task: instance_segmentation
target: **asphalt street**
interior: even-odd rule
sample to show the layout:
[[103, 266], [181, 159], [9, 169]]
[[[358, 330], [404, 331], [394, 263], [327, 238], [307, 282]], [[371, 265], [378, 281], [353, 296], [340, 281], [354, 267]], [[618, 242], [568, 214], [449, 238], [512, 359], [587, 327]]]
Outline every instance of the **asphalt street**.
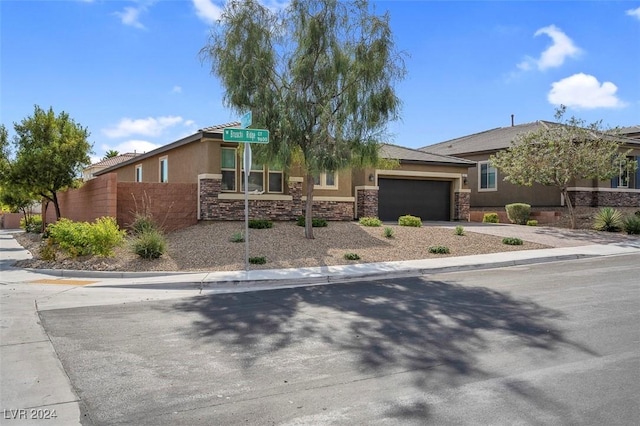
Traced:
[[633, 425], [640, 419], [640, 272], [640, 254], [632, 254], [504, 268], [391, 279], [230, 294], [204, 294], [195, 297], [39, 311], [41, 321], [85, 411], [85, 424], [185, 425], [240, 424], [530, 424]]

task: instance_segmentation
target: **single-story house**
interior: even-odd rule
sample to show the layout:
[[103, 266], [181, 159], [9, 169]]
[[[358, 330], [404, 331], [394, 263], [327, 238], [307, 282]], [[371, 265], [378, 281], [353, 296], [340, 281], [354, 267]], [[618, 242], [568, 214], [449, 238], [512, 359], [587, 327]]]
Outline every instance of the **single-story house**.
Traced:
[[[419, 216], [424, 220], [467, 220], [469, 208], [468, 169], [475, 165], [474, 161], [386, 144], [380, 149], [383, 157], [399, 160], [399, 166], [390, 170], [384, 169], [346, 170], [322, 173], [317, 176], [314, 189], [314, 215], [334, 220], [347, 220], [367, 216], [376, 216], [384, 220], [396, 220], [400, 215], [409, 214]], [[116, 173], [118, 182], [137, 182], [186, 183], [197, 184], [197, 220], [242, 220], [244, 216], [244, 176], [237, 143], [224, 142], [222, 136], [224, 127], [237, 127], [241, 124], [235, 122], [204, 128], [187, 137], [96, 172], [95, 176]], [[253, 163], [249, 179], [250, 215], [280, 220], [290, 220], [302, 215], [306, 198], [304, 177], [300, 170], [291, 169], [287, 175], [280, 169], [258, 164]]]
[[[535, 184], [531, 187], [520, 186], [504, 181], [500, 175], [500, 171], [491, 166], [489, 157], [499, 151], [509, 148], [519, 134], [537, 131], [540, 127], [558, 124], [544, 121], [535, 122], [498, 128], [423, 147], [419, 150], [442, 155], [457, 157], [477, 162], [469, 170], [469, 185], [471, 193], [471, 209], [485, 209], [490, 208], [503, 209], [506, 204], [517, 202], [527, 203], [535, 207], [559, 207], [565, 204], [559, 189], [555, 187]], [[619, 177], [605, 181], [580, 180], [573, 183], [569, 189], [569, 194], [575, 206], [606, 206], [635, 207], [640, 206], [640, 168], [634, 175], [622, 169]], [[640, 125], [622, 129], [623, 150], [632, 149], [631, 157], [640, 160]]]

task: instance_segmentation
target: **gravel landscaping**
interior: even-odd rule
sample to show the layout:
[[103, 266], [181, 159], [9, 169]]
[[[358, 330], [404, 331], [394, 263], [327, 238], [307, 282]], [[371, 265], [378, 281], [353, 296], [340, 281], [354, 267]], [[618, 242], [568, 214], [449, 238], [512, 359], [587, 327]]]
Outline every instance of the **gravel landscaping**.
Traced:
[[[381, 227], [364, 227], [355, 222], [330, 222], [327, 228], [314, 228], [315, 240], [304, 239], [304, 229], [293, 222], [275, 222], [272, 229], [249, 229], [250, 257], [266, 257], [266, 265], [250, 265], [250, 269], [268, 269], [336, 265], [471, 255], [543, 248], [548, 246], [526, 241], [520, 246], [504, 245], [501, 237], [471, 232], [471, 228], [465, 230], [465, 236], [457, 236], [452, 228], [426, 226], [419, 228], [385, 224]], [[20, 261], [15, 265], [21, 267], [89, 270], [124, 271], [224, 271], [244, 269], [245, 244], [231, 242], [231, 238], [235, 233], [244, 231], [244, 222], [202, 222], [194, 226], [167, 234], [168, 252], [158, 260], [143, 260], [134, 255], [127, 245], [118, 248], [114, 257], [106, 258], [95, 257], [70, 259], [57, 256], [56, 261], [44, 261], [39, 259], [40, 236], [33, 234], [15, 234], [17, 241], [32, 253], [33, 259]], [[435, 254], [429, 252], [429, 246], [447, 246], [450, 254]], [[344, 253], [356, 253], [360, 260], [345, 260]], [[393, 229], [393, 238], [387, 238], [383, 235], [385, 226]]]

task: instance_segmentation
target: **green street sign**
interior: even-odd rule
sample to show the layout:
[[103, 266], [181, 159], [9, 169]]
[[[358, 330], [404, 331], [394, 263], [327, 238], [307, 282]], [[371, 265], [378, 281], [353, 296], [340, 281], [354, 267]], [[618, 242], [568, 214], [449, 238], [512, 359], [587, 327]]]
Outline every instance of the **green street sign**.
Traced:
[[265, 129], [250, 129], [228, 128], [224, 128], [223, 131], [223, 141], [227, 142], [250, 143], [258, 143], [267, 144], [269, 141], [269, 131]]

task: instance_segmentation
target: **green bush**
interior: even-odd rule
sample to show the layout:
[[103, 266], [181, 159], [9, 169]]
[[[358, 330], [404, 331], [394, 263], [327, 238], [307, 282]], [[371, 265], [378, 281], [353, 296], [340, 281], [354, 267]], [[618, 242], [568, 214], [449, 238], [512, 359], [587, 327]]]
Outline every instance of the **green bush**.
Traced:
[[422, 226], [421, 218], [419, 217], [414, 216], [410, 215], [403, 215], [405, 216], [400, 216], [398, 220], [398, 224], [401, 226], [420, 227]]
[[430, 246], [428, 249], [429, 253], [438, 254], [449, 254], [450, 252], [449, 248], [445, 246]]
[[623, 228], [626, 233], [630, 235], [636, 235], [640, 234], [640, 215], [632, 215], [623, 220]]
[[385, 227], [383, 233], [384, 237], [389, 238], [393, 238], [394, 234], [394, 230], [390, 227]]
[[[327, 227], [328, 225], [328, 221], [324, 218], [312, 218], [312, 227]], [[305, 226], [306, 222], [305, 217], [300, 215], [297, 219], [296, 224], [299, 226]]]
[[242, 232], [235, 232], [230, 239], [231, 242], [238, 243], [243, 242], [245, 241], [244, 236]]
[[359, 219], [359, 224], [370, 227], [378, 227], [382, 225], [382, 221], [379, 218], [375, 217], [363, 217]]
[[360, 258], [360, 256], [358, 254], [350, 252], [344, 254], [344, 258], [347, 260], [359, 260]]
[[24, 230], [29, 233], [40, 233], [42, 229], [42, 216], [38, 214], [32, 214], [28, 218], [22, 217], [19, 224], [20, 228]]
[[536, 220], [528, 220], [526, 223], [527, 226], [536, 226], [538, 225], [538, 221]]
[[42, 260], [49, 261], [56, 261], [56, 250], [52, 239], [47, 239], [45, 244], [40, 247], [39, 251], [39, 255]]
[[273, 226], [273, 221], [266, 219], [250, 219], [248, 222], [248, 227], [254, 229], [265, 229], [272, 228]]
[[150, 231], [158, 230], [158, 227], [153, 219], [151, 215], [136, 213], [133, 221], [130, 226], [133, 235], [138, 235]]
[[482, 222], [485, 223], [499, 223], [499, 217], [497, 213], [486, 213], [483, 215], [483, 219]]
[[531, 211], [531, 205], [524, 203], [514, 203], [508, 204], [505, 207], [507, 214], [508, 219], [513, 223], [521, 225], [525, 225], [529, 219]]
[[82, 256], [91, 254], [90, 235], [90, 224], [86, 222], [74, 222], [66, 218], [62, 218], [54, 224], [50, 224], [47, 229], [50, 239], [69, 255], [73, 257]]
[[258, 256], [260, 257], [251, 257], [248, 259], [250, 264], [266, 264], [266, 257], [262, 256]]
[[124, 230], [120, 230], [114, 217], [102, 217], [97, 219], [94, 223], [89, 226], [89, 231], [88, 238], [91, 254], [104, 257], [113, 256], [115, 248], [123, 243], [126, 233]]
[[616, 232], [620, 230], [623, 225], [623, 218], [621, 213], [617, 210], [610, 207], [605, 207], [595, 214], [593, 224], [593, 228], [599, 231]]
[[157, 230], [150, 230], [137, 235], [132, 242], [132, 251], [143, 259], [159, 259], [166, 251], [166, 240], [163, 234]]
[[459, 225], [455, 227], [455, 235], [459, 236], [463, 236], [465, 235], [465, 231], [463, 226]]
[[523, 245], [523, 240], [519, 239], [521, 238], [510, 237], [506, 237], [502, 239], [502, 243], [508, 245]]

